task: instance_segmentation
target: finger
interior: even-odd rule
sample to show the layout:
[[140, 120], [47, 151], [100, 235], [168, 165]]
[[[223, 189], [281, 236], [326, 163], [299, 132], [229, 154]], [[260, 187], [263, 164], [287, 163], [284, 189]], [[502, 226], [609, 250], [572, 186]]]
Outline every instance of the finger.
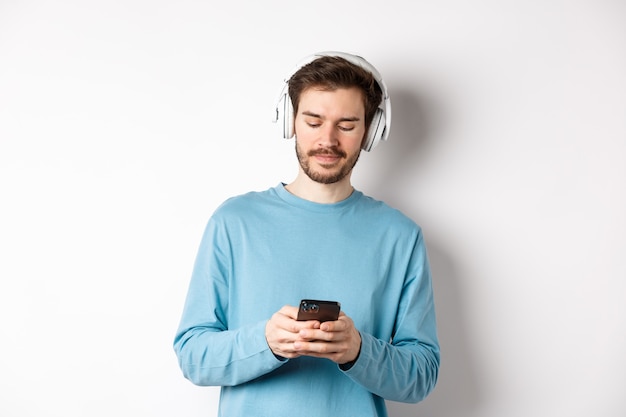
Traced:
[[293, 351], [303, 355], [320, 357], [331, 354], [336, 353], [341, 347], [337, 344], [321, 341], [307, 341], [299, 340], [293, 343]]
[[348, 351], [348, 344], [343, 342], [339, 343], [335, 343], [319, 341], [308, 342], [306, 341], [298, 341], [293, 343], [293, 353], [302, 356], [308, 356], [322, 358], [326, 358], [335, 361], [346, 355]]
[[303, 341], [315, 341], [334, 342], [338, 341], [343, 340], [343, 333], [339, 332], [326, 331], [315, 329], [301, 329], [298, 333], [298, 340]]
[[345, 363], [354, 360], [358, 355], [360, 348], [360, 340], [356, 340], [353, 344], [350, 340], [344, 340], [332, 342], [318, 341], [296, 341], [293, 345], [293, 352], [302, 356], [308, 356], [329, 359], [337, 363]]
[[278, 312], [296, 321], [298, 312], [298, 307], [291, 306], [289, 305], [284, 305]]
[[320, 330], [327, 332], [332, 332], [341, 331], [341, 326], [338, 320], [334, 322], [327, 322], [321, 323], [320, 328]]
[[274, 328], [283, 330], [297, 335], [298, 332], [303, 329], [315, 329], [319, 328], [319, 322], [314, 320], [308, 321], [298, 321], [293, 318], [289, 315], [289, 311], [284, 307], [280, 311], [274, 314], [271, 320]]
[[344, 314], [343, 316], [340, 316], [338, 320], [325, 322], [320, 325], [320, 329], [324, 331], [331, 332], [339, 332], [344, 331], [348, 329], [353, 326], [352, 320]]

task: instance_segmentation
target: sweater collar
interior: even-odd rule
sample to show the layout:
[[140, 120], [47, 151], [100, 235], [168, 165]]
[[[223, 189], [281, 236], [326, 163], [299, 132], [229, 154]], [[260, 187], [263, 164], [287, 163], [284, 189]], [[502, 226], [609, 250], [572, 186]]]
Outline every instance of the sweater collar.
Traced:
[[320, 212], [332, 212], [344, 209], [346, 207], [350, 206], [362, 196], [361, 192], [355, 189], [346, 199], [335, 203], [318, 203], [303, 199], [287, 191], [285, 187], [286, 184], [281, 182], [274, 188], [277, 194], [282, 200], [291, 205], [297, 207], [311, 211]]

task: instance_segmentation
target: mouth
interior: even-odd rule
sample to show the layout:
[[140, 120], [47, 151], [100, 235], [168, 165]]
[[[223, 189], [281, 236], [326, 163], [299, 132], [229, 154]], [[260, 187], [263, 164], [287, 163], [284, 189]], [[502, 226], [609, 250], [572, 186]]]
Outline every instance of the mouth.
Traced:
[[341, 159], [342, 157], [339, 155], [335, 154], [323, 153], [321, 154], [317, 153], [319, 154], [314, 154], [313, 157], [316, 161], [322, 165], [331, 165], [335, 163]]
[[341, 159], [346, 157], [345, 152], [337, 149], [321, 149], [319, 150], [314, 150], [309, 152], [308, 155], [314, 158], [321, 163], [331, 164]]

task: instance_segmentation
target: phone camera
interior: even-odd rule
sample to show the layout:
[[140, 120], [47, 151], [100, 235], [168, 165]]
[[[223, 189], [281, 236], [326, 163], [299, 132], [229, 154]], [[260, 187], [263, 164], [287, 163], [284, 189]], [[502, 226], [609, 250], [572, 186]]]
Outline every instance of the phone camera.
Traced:
[[319, 305], [313, 303], [309, 303], [303, 302], [302, 305], [302, 310], [305, 312], [317, 313], [319, 310]]

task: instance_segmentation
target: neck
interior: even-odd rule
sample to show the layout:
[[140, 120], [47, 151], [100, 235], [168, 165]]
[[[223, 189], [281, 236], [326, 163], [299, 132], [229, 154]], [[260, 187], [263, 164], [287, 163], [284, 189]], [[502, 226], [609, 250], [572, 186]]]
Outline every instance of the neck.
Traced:
[[350, 182], [350, 175], [348, 175], [337, 183], [329, 184], [324, 184], [313, 181], [306, 175], [301, 170], [295, 180], [289, 184], [285, 186], [286, 190], [300, 198], [310, 201], [323, 204], [332, 204], [344, 200], [350, 196], [354, 190]]

